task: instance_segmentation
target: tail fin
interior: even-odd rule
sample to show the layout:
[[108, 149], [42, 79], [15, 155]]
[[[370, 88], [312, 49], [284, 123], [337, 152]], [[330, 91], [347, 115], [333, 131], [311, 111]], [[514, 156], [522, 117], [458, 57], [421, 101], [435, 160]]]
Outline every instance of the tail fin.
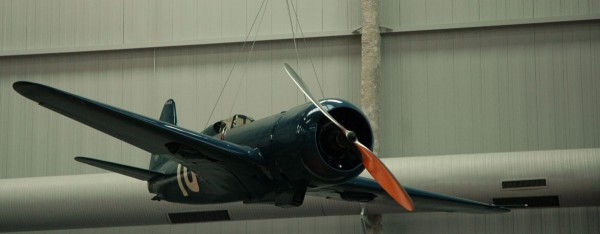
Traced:
[[[175, 125], [177, 124], [176, 108], [175, 101], [171, 99], [170, 99], [165, 102], [159, 120]], [[156, 171], [160, 171], [160, 167], [170, 160], [170, 157], [166, 155], [152, 155], [150, 161], [149, 169], [152, 170]]]
[[175, 125], [177, 124], [176, 107], [174, 100], [170, 99], [165, 102], [159, 120]]

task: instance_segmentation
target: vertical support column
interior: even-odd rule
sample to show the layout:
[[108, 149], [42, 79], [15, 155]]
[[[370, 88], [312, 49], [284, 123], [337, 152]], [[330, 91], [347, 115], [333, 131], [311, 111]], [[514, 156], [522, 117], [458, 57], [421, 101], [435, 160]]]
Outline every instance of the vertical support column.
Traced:
[[382, 220], [382, 215], [380, 214], [367, 214], [366, 208], [364, 206], [361, 211], [361, 223], [362, 229], [364, 234], [378, 234], [382, 233], [383, 229]]
[[[379, 119], [380, 107], [378, 94], [380, 73], [381, 53], [380, 49], [381, 39], [379, 28], [379, 0], [361, 0], [362, 23], [361, 46], [361, 95], [360, 104], [362, 109], [367, 116], [372, 128], [374, 139], [373, 151], [377, 154], [379, 151], [379, 144], [378, 140], [380, 135], [379, 128]], [[364, 207], [361, 214], [363, 229], [364, 233], [381, 233], [383, 228], [381, 220], [381, 215], [377, 214], [366, 214]]]
[[379, 30], [379, 0], [361, 0], [362, 20], [361, 51], [361, 97], [360, 104], [362, 109], [369, 119], [372, 129], [374, 137], [374, 142], [373, 151], [378, 154], [379, 148], [379, 144], [378, 140], [380, 135], [379, 130], [379, 119], [380, 107], [378, 95], [379, 82], [380, 72], [381, 54], [380, 50], [381, 38]]

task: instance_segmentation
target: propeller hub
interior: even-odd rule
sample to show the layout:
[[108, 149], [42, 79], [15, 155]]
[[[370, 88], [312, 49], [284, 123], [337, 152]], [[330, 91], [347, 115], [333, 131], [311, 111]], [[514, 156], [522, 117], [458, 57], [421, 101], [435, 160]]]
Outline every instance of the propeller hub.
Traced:
[[352, 142], [348, 140], [346, 133], [338, 128], [335, 124], [329, 121], [325, 118], [322, 118], [317, 131], [317, 142], [322, 159], [330, 166], [338, 170], [346, 171], [354, 169], [361, 164], [361, 159], [360, 154]]
[[357, 139], [357, 138], [356, 134], [352, 131], [348, 130], [345, 134], [347, 139], [352, 143], [356, 141]]

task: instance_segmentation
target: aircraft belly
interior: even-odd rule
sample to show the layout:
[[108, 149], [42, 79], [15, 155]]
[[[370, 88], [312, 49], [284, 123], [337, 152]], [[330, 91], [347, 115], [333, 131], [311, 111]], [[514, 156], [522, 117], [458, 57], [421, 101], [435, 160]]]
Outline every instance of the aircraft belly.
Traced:
[[236, 176], [226, 169], [216, 163], [210, 162], [196, 163], [191, 171], [186, 167], [179, 164], [177, 168], [177, 174], [164, 179], [160, 181], [154, 182], [158, 188], [154, 189], [160, 194], [161, 199], [173, 202], [181, 203], [204, 204], [240, 201], [247, 199], [248, 195], [247, 191]]

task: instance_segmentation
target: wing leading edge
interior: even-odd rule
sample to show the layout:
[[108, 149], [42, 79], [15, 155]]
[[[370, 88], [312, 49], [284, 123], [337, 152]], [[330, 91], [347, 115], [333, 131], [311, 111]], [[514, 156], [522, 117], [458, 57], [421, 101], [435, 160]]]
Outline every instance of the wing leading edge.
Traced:
[[[449, 212], [480, 213], [498, 213], [509, 212], [510, 210], [493, 204], [489, 204], [475, 201], [417, 189], [405, 187], [406, 191], [412, 199], [415, 205], [415, 211], [428, 212], [436, 212], [434, 211]], [[323, 188], [308, 193], [318, 196], [325, 196], [329, 198], [364, 202], [369, 204], [384, 205], [398, 205], [381, 187], [375, 180], [362, 177], [357, 177], [345, 183], [331, 187]]]
[[[13, 83], [13, 88], [19, 93], [45, 107], [133, 145], [153, 154], [174, 154], [179, 150], [191, 151], [195, 154], [213, 161], [231, 162], [236, 164], [243, 163], [249, 163], [258, 164], [262, 163], [262, 158], [257, 151], [249, 147], [238, 145], [182, 128], [172, 124], [150, 118], [85, 98], [50, 87], [44, 85], [22, 81]], [[186, 157], [179, 160], [185, 161]]]

